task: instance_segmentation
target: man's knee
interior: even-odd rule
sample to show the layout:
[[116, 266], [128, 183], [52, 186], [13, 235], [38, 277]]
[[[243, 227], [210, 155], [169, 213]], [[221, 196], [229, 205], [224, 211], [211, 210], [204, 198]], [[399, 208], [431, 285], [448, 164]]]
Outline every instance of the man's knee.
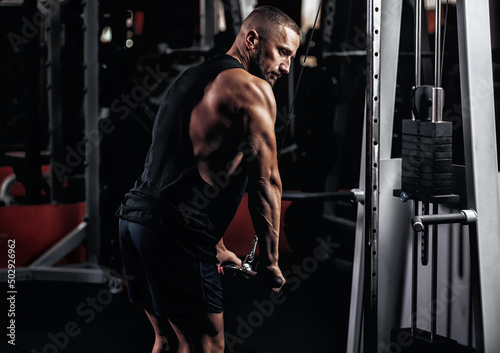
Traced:
[[215, 336], [207, 336], [203, 343], [204, 349], [204, 351], [212, 353], [223, 353], [224, 351], [224, 334], [222, 330], [220, 333]]
[[181, 347], [183, 341], [191, 347], [198, 347], [202, 352], [213, 353], [223, 353], [224, 349], [224, 344], [223, 317], [222, 313], [214, 314], [206, 314], [206, 313], [191, 320], [180, 322], [171, 322], [180, 339]]
[[205, 348], [207, 348], [206, 352], [217, 353], [224, 353], [224, 341], [223, 318], [222, 314], [209, 314], [207, 318], [208, 318], [209, 326], [210, 328], [207, 333], [206, 337], [208, 341], [207, 345], [204, 344]]

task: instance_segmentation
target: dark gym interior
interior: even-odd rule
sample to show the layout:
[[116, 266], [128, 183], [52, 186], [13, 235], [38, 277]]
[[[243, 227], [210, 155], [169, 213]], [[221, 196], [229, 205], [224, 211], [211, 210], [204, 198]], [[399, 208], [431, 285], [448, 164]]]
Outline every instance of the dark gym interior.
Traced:
[[[411, 268], [409, 245], [400, 245], [401, 254], [383, 252], [384, 238], [375, 223], [399, 240], [415, 234], [409, 219], [398, 219], [400, 212], [412, 202], [384, 203], [386, 190], [370, 184], [369, 178], [392, 179], [389, 169], [372, 170], [388, 160], [404, 162], [408, 144], [402, 122], [415, 114], [415, 13], [417, 0], [401, 0], [396, 10], [381, 0], [266, 0], [119, 1], [99, 0], [0, 0], [0, 292], [3, 298], [0, 314], [0, 352], [57, 353], [150, 352], [155, 335], [142, 309], [129, 302], [123, 280], [116, 211], [122, 199], [142, 171], [155, 116], [166, 91], [185, 70], [229, 49], [245, 16], [256, 6], [272, 5], [286, 12], [302, 29], [301, 43], [289, 74], [273, 87], [277, 105], [276, 139], [281, 148], [279, 164], [283, 193], [279, 262], [287, 283], [278, 296], [257, 280], [224, 274], [225, 353], [257, 353], [400, 352], [499, 352], [492, 331], [499, 320], [493, 318], [499, 309], [485, 293], [500, 288], [491, 259], [500, 254], [498, 231], [485, 230], [490, 224], [477, 223], [477, 243], [468, 239], [470, 224], [462, 220], [443, 231], [450, 239], [445, 250], [432, 246], [440, 264], [446, 262], [447, 273], [438, 272], [438, 283], [451, 283], [447, 298], [465, 285], [467, 295], [446, 303], [422, 330], [433, 331], [436, 320], [442, 341], [422, 339], [424, 350], [393, 341], [398, 330], [410, 326]], [[457, 214], [455, 210], [474, 209], [481, 221], [489, 209], [497, 219], [500, 204], [498, 168], [500, 120], [500, 1], [477, 1], [489, 12], [488, 27], [491, 76], [478, 80], [484, 85], [468, 92], [470, 101], [464, 101], [465, 75], [478, 67], [462, 68], [462, 62], [479, 59], [461, 48], [472, 47], [462, 27], [469, 23], [468, 0], [441, 1], [442, 87], [447, 94], [442, 107], [442, 121], [450, 122], [453, 172], [453, 196], [443, 202], [414, 191], [415, 209], [424, 209], [423, 220], [442, 211]], [[393, 77], [382, 69], [379, 82], [372, 79], [373, 67], [384, 62], [387, 42], [380, 44], [380, 61], [371, 58], [378, 37], [369, 33], [370, 17], [397, 24], [399, 47]], [[422, 2], [421, 84], [433, 85], [435, 69], [435, 0]], [[227, 247], [243, 259], [250, 251], [254, 230], [244, 199], [224, 238]], [[393, 87], [391, 131], [378, 130], [374, 120], [373, 87]], [[487, 197], [475, 186], [483, 165], [496, 166], [496, 185]], [[366, 142], [378, 134], [390, 140], [389, 151], [373, 154]], [[487, 154], [474, 147], [480, 130], [493, 135]], [[482, 106], [493, 106], [493, 116], [475, 116], [475, 96]], [[419, 288], [428, 287], [429, 267], [423, 259], [418, 272], [424, 276]], [[393, 285], [381, 277], [388, 267], [401, 277]], [[401, 175], [388, 198], [399, 200]], [[417, 246], [422, 255], [429, 239], [423, 236]], [[419, 293], [418, 308], [426, 306], [427, 294]], [[381, 333], [381, 321], [391, 326], [392, 332]], [[490, 198], [496, 200], [491, 207], [480, 201]], [[473, 282], [476, 268], [482, 282]], [[387, 104], [382, 93], [379, 106]], [[378, 276], [378, 294], [373, 279]], [[474, 325], [484, 317], [484, 325]], [[447, 220], [429, 224], [453, 223]]]

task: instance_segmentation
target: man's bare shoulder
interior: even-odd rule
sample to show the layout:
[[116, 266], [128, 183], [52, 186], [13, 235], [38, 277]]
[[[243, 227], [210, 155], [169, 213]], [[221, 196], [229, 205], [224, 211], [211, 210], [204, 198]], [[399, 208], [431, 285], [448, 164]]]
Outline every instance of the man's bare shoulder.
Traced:
[[242, 104], [247, 102], [251, 104], [273, 104], [274, 98], [272, 87], [265, 81], [247, 72], [245, 69], [229, 69], [221, 72], [213, 83], [213, 87], [214, 91], [228, 96], [227, 99], [233, 99], [240, 100]]

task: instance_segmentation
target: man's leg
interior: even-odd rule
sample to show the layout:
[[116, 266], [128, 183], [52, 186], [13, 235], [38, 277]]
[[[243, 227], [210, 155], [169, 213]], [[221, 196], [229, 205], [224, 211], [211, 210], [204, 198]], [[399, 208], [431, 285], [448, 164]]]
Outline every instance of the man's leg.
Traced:
[[[152, 353], [169, 352], [175, 352], [179, 345], [176, 335], [167, 319], [158, 317], [154, 312], [149, 291], [148, 277], [145, 271], [144, 264], [142, 260], [143, 255], [140, 250], [149, 243], [146, 240], [154, 238], [153, 231], [145, 227], [120, 219], [119, 223], [120, 239], [120, 247], [127, 283], [127, 288], [130, 300], [138, 304], [143, 307], [148, 318], [153, 327], [155, 334], [155, 340]], [[152, 244], [161, 249], [161, 245]]]
[[179, 340], [179, 349], [178, 353], [223, 353], [224, 347], [223, 313], [205, 313], [191, 320], [174, 323], [170, 322]]
[[145, 309], [145, 312], [154, 329], [155, 335], [155, 342], [151, 353], [172, 352], [177, 352], [177, 348], [179, 345], [179, 341], [170, 323], [167, 319], [159, 317], [156, 314], [152, 313]]
[[[120, 235], [122, 254], [127, 280], [127, 285], [131, 301], [141, 304], [148, 309], [146, 313], [155, 331], [155, 344], [153, 353], [166, 351], [165, 336], [169, 345], [178, 344], [178, 353], [192, 353], [196, 352], [222, 353], [224, 348], [223, 318], [222, 309], [222, 289], [216, 264], [201, 262], [182, 250], [170, 237], [153, 229], [132, 222], [120, 221]], [[172, 321], [176, 324], [169, 325], [165, 323], [150, 309], [154, 306], [158, 311], [183, 316]], [[168, 340], [169, 327], [174, 328], [176, 339]], [[205, 308], [213, 313], [194, 314], [200, 312]], [[171, 351], [175, 352], [175, 347], [170, 347]]]

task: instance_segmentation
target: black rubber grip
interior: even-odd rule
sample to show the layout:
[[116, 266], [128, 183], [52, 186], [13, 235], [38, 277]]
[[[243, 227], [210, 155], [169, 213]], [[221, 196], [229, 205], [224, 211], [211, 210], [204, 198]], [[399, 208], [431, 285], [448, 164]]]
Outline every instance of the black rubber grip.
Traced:
[[224, 270], [224, 274], [229, 275], [238, 275], [247, 279], [257, 278], [262, 280], [266, 283], [268, 283], [271, 288], [278, 288], [282, 287], [283, 283], [281, 279], [277, 277], [265, 276], [259, 276], [256, 272], [252, 271], [242, 271], [240, 267], [233, 263], [229, 262], [222, 265]]
[[238, 273], [239, 271], [240, 273], [239, 267], [235, 264], [231, 262], [227, 262], [229, 263], [224, 263], [222, 266], [225, 274], [231, 274], [233, 275]]
[[280, 278], [276, 277], [272, 277], [274, 278], [270, 279], [271, 284], [270, 282], [272, 288], [278, 288], [282, 287], [283, 283], [283, 282]]

